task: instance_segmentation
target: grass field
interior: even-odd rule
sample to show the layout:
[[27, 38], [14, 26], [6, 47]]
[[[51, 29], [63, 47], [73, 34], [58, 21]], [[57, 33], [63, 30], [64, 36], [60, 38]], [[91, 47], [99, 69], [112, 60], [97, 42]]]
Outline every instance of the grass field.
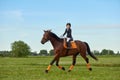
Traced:
[[120, 56], [98, 56], [99, 61], [96, 61], [89, 57], [91, 65], [93, 69], [93, 71], [89, 71], [86, 67], [86, 63], [85, 62], [82, 58], [83, 57], [77, 57], [77, 63], [73, 70], [71, 72], [67, 72], [68, 69], [71, 64], [72, 59], [71, 57], [67, 57], [61, 58], [60, 63], [60, 65], [64, 66], [66, 69], [66, 71], [59, 70], [55, 65], [53, 65], [49, 73], [47, 74], [43, 71], [45, 70], [52, 59], [54, 57], [50, 57], [46, 56], [48, 57], [37, 57], [19, 58], [10, 58], [8, 57], [0, 58], [0, 80], [120, 80]]

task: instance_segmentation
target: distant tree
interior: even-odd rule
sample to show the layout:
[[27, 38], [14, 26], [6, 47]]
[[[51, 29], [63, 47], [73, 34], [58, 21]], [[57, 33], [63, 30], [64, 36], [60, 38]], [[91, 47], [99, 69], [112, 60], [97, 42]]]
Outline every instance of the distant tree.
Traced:
[[101, 51], [101, 55], [114, 55], [115, 54], [113, 50], [102, 49], [104, 50]]
[[22, 41], [16, 41], [12, 43], [11, 46], [12, 51], [11, 52], [12, 56], [17, 57], [25, 57], [29, 55], [30, 53], [30, 48], [27, 44]]
[[96, 55], [100, 55], [100, 52], [98, 50], [94, 50], [93, 53]]
[[108, 50], [104, 49], [101, 51], [101, 55], [105, 55], [108, 54]]
[[110, 55], [114, 55], [115, 54], [113, 50], [108, 50], [108, 54]]
[[46, 56], [48, 55], [47, 50], [40, 50], [40, 51], [39, 55]]
[[54, 50], [52, 48], [49, 52], [50, 57], [51, 56], [54, 55]]
[[3, 57], [10, 57], [11, 55], [10, 56], [10, 51], [0, 51], [0, 56]]
[[119, 51], [118, 50], [117, 55], [120, 55]]
[[35, 50], [33, 53], [32, 51], [30, 55], [33, 56], [37, 56], [38, 54]]

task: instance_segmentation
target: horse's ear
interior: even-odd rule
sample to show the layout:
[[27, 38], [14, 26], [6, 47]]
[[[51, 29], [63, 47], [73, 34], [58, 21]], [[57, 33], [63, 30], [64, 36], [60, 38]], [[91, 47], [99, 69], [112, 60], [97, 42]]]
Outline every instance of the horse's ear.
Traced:
[[46, 30], [42, 30], [45, 32], [46, 32]]
[[47, 31], [51, 32], [53, 30], [50, 29]]

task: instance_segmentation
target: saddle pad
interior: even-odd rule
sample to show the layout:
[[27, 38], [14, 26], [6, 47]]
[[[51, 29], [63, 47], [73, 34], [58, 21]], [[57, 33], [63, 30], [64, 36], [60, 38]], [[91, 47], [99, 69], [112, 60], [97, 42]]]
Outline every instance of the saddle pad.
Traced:
[[[71, 49], [77, 48], [77, 46], [75, 42], [76, 41], [72, 41], [70, 42], [71, 44]], [[63, 44], [66, 49], [67, 47], [66, 42]]]
[[75, 42], [76, 41], [71, 41], [71, 47], [73, 48], [77, 48], [77, 46]]

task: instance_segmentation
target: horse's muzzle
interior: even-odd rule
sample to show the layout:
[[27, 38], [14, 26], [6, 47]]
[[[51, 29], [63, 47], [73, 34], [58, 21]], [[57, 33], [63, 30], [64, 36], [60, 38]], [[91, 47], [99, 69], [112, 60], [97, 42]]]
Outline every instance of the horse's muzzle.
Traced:
[[44, 44], [43, 40], [42, 42], [41, 40], [41, 44]]

